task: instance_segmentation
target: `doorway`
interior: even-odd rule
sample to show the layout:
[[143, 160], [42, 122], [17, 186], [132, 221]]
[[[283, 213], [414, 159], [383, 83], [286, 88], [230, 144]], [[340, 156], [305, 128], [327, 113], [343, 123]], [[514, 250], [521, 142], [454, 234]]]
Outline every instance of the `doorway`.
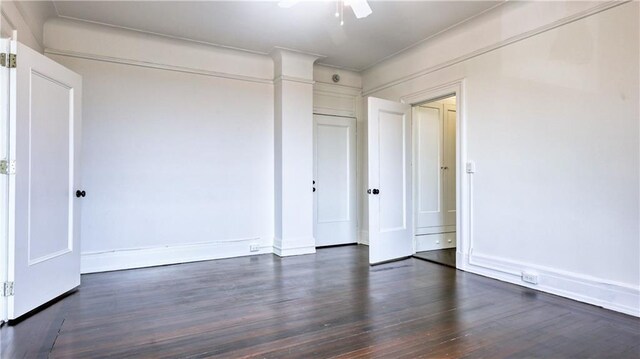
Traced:
[[456, 268], [456, 178], [457, 118], [456, 95], [446, 97], [412, 106], [412, 114], [413, 124], [412, 128], [414, 160], [413, 166], [414, 190], [414, 219], [415, 230], [414, 235], [415, 257]]

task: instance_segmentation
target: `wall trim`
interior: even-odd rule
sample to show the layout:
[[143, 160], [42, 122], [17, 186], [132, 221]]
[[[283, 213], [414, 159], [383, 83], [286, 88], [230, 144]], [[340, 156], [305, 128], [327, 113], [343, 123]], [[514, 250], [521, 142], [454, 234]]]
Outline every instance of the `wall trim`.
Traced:
[[[458, 257], [464, 262], [464, 270], [470, 272], [522, 286], [616, 311], [635, 316], [640, 318], [640, 290], [632, 285], [616, 282], [533, 264], [519, 261], [514, 261], [489, 255], [472, 253], [471, 255], [463, 255]], [[521, 276], [523, 271], [528, 271], [538, 274], [539, 284], [530, 284], [522, 281]]]
[[127, 65], [149, 68], [171, 71], [185, 73], [202, 75], [221, 78], [243, 81], [256, 83], [273, 84], [273, 80], [264, 78], [221, 72], [207, 70], [189, 67], [178, 66], [159, 63], [129, 59], [117, 57], [98, 55], [65, 50], [54, 49], [50, 48], [45, 48], [44, 53], [47, 55], [54, 55], [85, 59]]
[[227, 258], [273, 253], [273, 247], [269, 245], [265, 246], [261, 245], [259, 251], [250, 253], [248, 241], [259, 241], [257, 237], [238, 240], [228, 241], [217, 241], [202, 243], [141, 248], [121, 249], [110, 251], [86, 252], [81, 254], [81, 274], [128, 269], [166, 265]]
[[526, 39], [545, 32], [590, 16], [617, 6], [627, 3], [632, 0], [628, 0], [620, 1], [614, 0], [599, 4], [591, 8], [566, 17], [523, 33], [519, 34], [482, 48], [433, 66], [376, 86], [370, 89], [363, 89], [363, 96], [367, 96], [377, 92], [437, 71], [457, 64], [503, 47]]
[[333, 83], [324, 82], [320, 81], [316, 81], [314, 85], [314, 90], [320, 91], [334, 94], [347, 95], [356, 97], [360, 95], [362, 89], [359, 87], [352, 86]]
[[369, 237], [368, 230], [362, 230], [358, 232], [358, 239], [357, 243], [360, 244], [369, 246]]
[[313, 254], [317, 251], [315, 246], [305, 246], [291, 247], [283, 248], [275, 244], [274, 243], [273, 249], [273, 253], [280, 257], [292, 256], [309, 254]]
[[283, 75], [279, 76], [278, 76], [271, 82], [275, 84], [283, 81], [300, 82], [298, 83], [311, 84], [311, 85], [315, 84], [315, 80], [298, 77]]

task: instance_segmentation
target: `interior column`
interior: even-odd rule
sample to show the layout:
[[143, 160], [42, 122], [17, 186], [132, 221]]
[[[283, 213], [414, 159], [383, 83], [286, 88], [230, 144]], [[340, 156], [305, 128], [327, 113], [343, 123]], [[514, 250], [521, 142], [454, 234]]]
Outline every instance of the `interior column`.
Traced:
[[315, 241], [313, 231], [313, 86], [313, 64], [320, 56], [276, 48], [271, 54], [274, 60], [274, 77], [275, 161], [275, 226], [274, 253], [281, 256], [315, 253]]

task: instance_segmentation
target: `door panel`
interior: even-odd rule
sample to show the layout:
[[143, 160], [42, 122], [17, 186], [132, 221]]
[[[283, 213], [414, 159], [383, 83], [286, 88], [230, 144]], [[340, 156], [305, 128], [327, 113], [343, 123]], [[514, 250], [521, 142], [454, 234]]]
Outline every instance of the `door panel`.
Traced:
[[10, 238], [9, 263], [9, 280], [14, 282], [14, 295], [8, 299], [9, 318], [13, 319], [80, 285], [80, 266], [79, 199], [75, 197], [75, 190], [80, 188], [79, 177], [79, 164], [81, 109], [81, 77], [51, 60], [18, 42], [17, 47], [18, 60], [15, 85], [11, 119], [11, 140], [15, 145], [16, 174], [12, 176], [15, 183], [15, 202], [9, 209], [14, 211], [13, 234]]
[[416, 135], [416, 153], [415, 168], [417, 175], [417, 181], [416, 185], [418, 204], [417, 203], [416, 228], [441, 227], [444, 221], [443, 200], [443, 157], [443, 145], [442, 141], [443, 127], [443, 105], [438, 103], [414, 107], [414, 123]]
[[368, 98], [368, 152], [369, 188], [372, 193], [368, 195], [369, 209], [369, 260], [371, 264], [402, 258], [413, 254], [413, 230], [411, 175], [411, 145], [410, 106], [403, 104], [375, 98]]
[[444, 144], [444, 163], [445, 169], [444, 174], [445, 178], [444, 185], [444, 220], [443, 225], [448, 226], [455, 226], [456, 222], [456, 105], [446, 104], [445, 107], [443, 140]]
[[356, 211], [356, 126], [355, 119], [341, 117], [314, 115], [314, 175], [316, 192], [314, 197], [315, 201], [315, 234], [317, 246], [322, 246], [352, 243], [356, 242], [356, 230], [357, 226]]

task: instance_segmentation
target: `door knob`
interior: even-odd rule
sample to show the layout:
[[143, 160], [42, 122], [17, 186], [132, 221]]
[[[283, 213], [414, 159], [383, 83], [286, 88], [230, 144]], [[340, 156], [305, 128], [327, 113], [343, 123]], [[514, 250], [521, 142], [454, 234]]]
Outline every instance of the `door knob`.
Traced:
[[83, 190], [84, 191], [77, 190], [75, 194], [76, 194], [76, 197], [81, 198], [79, 197], [84, 197], [86, 196], [86, 192]]
[[373, 189], [372, 193], [375, 195], [378, 195], [380, 191], [378, 190], [380, 189]]

